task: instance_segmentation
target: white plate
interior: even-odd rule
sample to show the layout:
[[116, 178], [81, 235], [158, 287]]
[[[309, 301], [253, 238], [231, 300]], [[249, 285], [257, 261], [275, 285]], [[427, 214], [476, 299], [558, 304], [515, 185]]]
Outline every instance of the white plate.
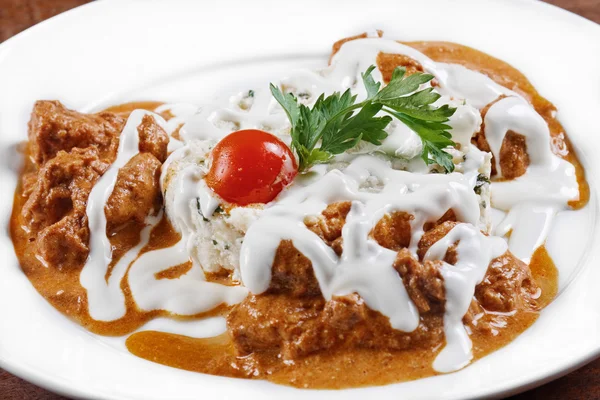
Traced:
[[[560, 118], [580, 152], [593, 190], [593, 199], [583, 215], [583, 226], [594, 226], [600, 162], [589, 163], [600, 149], [600, 131], [597, 120], [600, 109], [600, 26], [544, 3], [517, 0], [407, 1], [392, 0], [331, 2], [308, 0], [292, 2], [260, 1], [102, 1], [87, 5], [36, 26], [0, 45], [0, 183], [0, 219], [7, 228], [20, 159], [15, 145], [26, 138], [26, 124], [34, 99], [59, 99], [70, 107], [85, 111], [126, 100], [154, 97], [166, 101], [201, 101], [223, 86], [246, 84], [245, 78], [261, 83], [296, 65], [323, 65], [333, 40], [374, 28], [384, 29], [389, 36], [407, 40], [447, 40], [473, 46], [511, 63], [527, 75], [541, 92], [558, 106]], [[459, 372], [407, 383], [345, 391], [304, 391], [260, 381], [237, 380], [192, 373], [157, 365], [132, 356], [123, 349], [121, 342], [97, 337], [63, 317], [39, 296], [19, 269], [6, 228], [0, 236], [0, 254], [4, 261], [0, 269], [0, 367], [40, 385], [67, 395], [92, 398], [125, 399], [261, 398], [330, 399], [364, 398], [459, 399], [506, 395], [538, 385], [582, 365], [600, 353], [600, 243], [594, 229], [575, 229], [568, 213], [562, 222], [559, 237], [567, 241], [554, 256], [567, 266], [561, 277], [561, 293], [531, 328], [508, 346]]]

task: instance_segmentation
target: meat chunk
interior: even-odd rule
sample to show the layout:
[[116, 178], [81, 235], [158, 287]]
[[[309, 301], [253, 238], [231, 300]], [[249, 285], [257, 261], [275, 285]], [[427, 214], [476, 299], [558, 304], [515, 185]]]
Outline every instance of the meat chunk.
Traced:
[[409, 76], [420, 71], [422, 74], [424, 70], [421, 64], [412, 58], [408, 56], [400, 54], [379, 53], [376, 59], [376, 64], [382, 75], [384, 82], [387, 83], [391, 81], [394, 70], [398, 67], [403, 67], [406, 69], [405, 76]]
[[[499, 163], [503, 177], [507, 179], [514, 179], [525, 174], [530, 161], [527, 151], [526, 141], [524, 136], [511, 130], [506, 133], [499, 152]], [[507, 97], [503, 95], [486, 106], [481, 110], [481, 114], [483, 122], [480, 131], [475, 134], [471, 140], [472, 143], [482, 151], [491, 153], [491, 149], [485, 135], [485, 117], [490, 107], [500, 100]], [[498, 175], [496, 164], [495, 155], [492, 155], [491, 166], [491, 177]]]
[[108, 166], [99, 160], [95, 148], [83, 149], [75, 148], [69, 153], [60, 150], [56, 156], [45, 164], [38, 173], [31, 194], [21, 210], [21, 222], [30, 236], [30, 241], [35, 242], [32, 246], [36, 246], [36, 253], [40, 255], [46, 263], [56, 266], [60, 269], [66, 267], [75, 267], [84, 261], [88, 253], [87, 245], [89, 238], [89, 231], [87, 226], [86, 209], [87, 199], [94, 184]]
[[21, 211], [22, 221], [27, 230], [35, 234], [46, 227], [55, 223], [70, 213], [77, 215], [84, 215], [88, 196], [95, 182], [108, 166], [99, 160], [97, 152], [93, 147], [89, 149], [74, 149], [69, 153], [61, 151], [51, 160], [44, 165], [37, 174], [35, 180], [28, 178], [31, 193]]
[[493, 260], [490, 265], [482, 282], [476, 287], [475, 296], [463, 321], [473, 331], [486, 335], [495, 336], [499, 334], [499, 329], [507, 324], [507, 319], [516, 312], [534, 312], [540, 309], [538, 302], [541, 289], [532, 277], [529, 267], [509, 252]]
[[[421, 261], [429, 249], [432, 245], [447, 235], [455, 226], [459, 224], [458, 222], [450, 221], [446, 221], [425, 232], [419, 241], [417, 253]], [[453, 265], [457, 262], [456, 243], [448, 248], [444, 260], [446, 262]]]
[[138, 127], [139, 141], [140, 139], [139, 147], [139, 151], [143, 153], [150, 153], [161, 163], [165, 162], [167, 155], [167, 148], [169, 140], [167, 133], [160, 127], [153, 116], [149, 115], [145, 115], [143, 118], [141, 123]]
[[420, 262], [411, 255], [410, 251], [402, 248], [399, 252], [393, 266], [400, 275], [411, 299], [421, 314], [431, 311], [440, 313], [443, 312], [445, 301], [445, 292], [444, 281], [440, 271], [442, 264], [440, 260]]
[[536, 308], [535, 300], [540, 291], [532, 276], [529, 267], [511, 253], [507, 251], [504, 255], [492, 260], [483, 281], [477, 286], [475, 295], [482, 307], [488, 311], [503, 312], [508, 312], [520, 309], [527, 309], [531, 310]]
[[360, 296], [353, 294], [348, 296], [335, 297], [326, 303], [317, 323], [311, 326], [297, 341], [297, 350], [302, 355], [325, 349], [330, 349], [338, 347], [347, 348], [362, 348], [396, 350], [401, 350], [428, 347], [443, 337], [441, 317], [434, 315], [427, 315], [421, 316], [421, 320], [417, 328], [411, 332], [404, 332], [392, 328], [387, 317], [376, 311], [371, 310]]
[[[425, 72], [422, 66], [419, 62], [408, 56], [400, 54], [381, 53], [378, 54], [376, 61], [377, 67], [382, 74], [383, 79], [385, 83], [389, 83], [392, 77], [393, 72], [396, 67], [405, 67], [407, 76], [411, 75], [417, 72]], [[342, 39], [334, 43], [330, 59], [330, 63], [335, 54], [339, 51], [342, 46], [346, 43], [353, 40], [368, 38], [370, 36], [366, 33], [353, 36]], [[379, 30], [378, 29], [377, 34], [380, 38], [383, 34], [383, 31]], [[431, 84], [436, 85], [435, 79]]]
[[456, 215], [453, 209], [448, 209], [437, 221], [433, 222], [426, 222], [423, 227], [424, 231], [426, 232], [443, 223], [447, 221], [456, 222], [457, 220]]
[[85, 114], [66, 109], [59, 101], [37, 101], [34, 106], [29, 123], [29, 132], [30, 154], [32, 161], [39, 166], [51, 159], [61, 150], [68, 152], [74, 148], [86, 148], [91, 147], [96, 148], [99, 158], [109, 162], [113, 160], [117, 150], [118, 142], [118, 137], [123, 127], [125, 120], [112, 113]]
[[525, 174], [530, 162], [528, 153], [527, 152], [526, 140], [524, 136], [511, 130], [509, 130], [505, 136], [500, 149], [500, 167], [502, 172], [502, 176], [506, 179], [514, 179]]
[[247, 355], [257, 351], [279, 351], [284, 359], [295, 359], [316, 352], [339, 347], [348, 348], [365, 348], [395, 350], [429, 346], [441, 339], [443, 334], [441, 317], [423, 316], [418, 328], [412, 332], [402, 332], [392, 328], [387, 317], [368, 308], [362, 299], [357, 295], [338, 297], [326, 302], [322, 299], [298, 299], [277, 295], [250, 296], [232, 310], [227, 319], [228, 328], [238, 355]]
[[[507, 312], [519, 309], [535, 309], [535, 298], [539, 291], [539, 288], [532, 277], [529, 267], [507, 250], [505, 254], [493, 260], [488, 267], [486, 274], [483, 280], [476, 288], [475, 296], [479, 305], [488, 311]], [[421, 260], [432, 245], [445, 236], [459, 223], [447, 221], [424, 233], [418, 245], [417, 254]], [[403, 277], [406, 286], [412, 299], [420, 310], [424, 310], [421, 293], [429, 294], [431, 291], [420, 292], [414, 290], [406, 283], [405, 272], [398, 269], [402, 253], [400, 251], [395, 267]], [[453, 265], [459, 260], [455, 242], [448, 250], [443, 261]], [[404, 266], [405, 271], [409, 267], [416, 271], [420, 266], [407, 258], [400, 266]], [[426, 281], [435, 282], [434, 278], [428, 277]], [[416, 291], [417, 295], [412, 294]]]
[[[94, 185], [115, 158], [120, 134], [124, 120], [111, 113], [88, 115], [68, 110], [57, 101], [42, 101], [35, 104], [30, 123], [30, 150], [32, 161], [39, 169], [23, 176], [23, 194], [27, 198], [19, 217], [32, 245], [32, 249], [49, 267], [64, 268], [78, 268], [82, 266], [88, 254], [89, 229], [87, 225], [86, 209], [88, 198]], [[141, 227], [148, 213], [159, 209], [161, 200], [159, 178], [161, 163], [166, 157], [168, 137], [152, 116], [145, 116], [138, 128], [140, 153], [135, 156], [119, 171], [113, 192], [109, 198], [105, 210], [111, 242], [118, 239], [117, 234], [125, 225], [136, 224]], [[135, 244], [139, 230], [130, 230], [124, 243]]]
[[87, 217], [73, 214], [65, 217], [44, 229], [40, 232], [35, 244], [37, 248], [36, 253], [41, 257], [42, 261], [47, 267], [51, 266], [58, 269], [78, 269], [83, 265], [89, 253], [88, 243], [89, 241], [89, 229], [87, 225]]
[[394, 212], [391, 214], [386, 214], [375, 226], [371, 234], [378, 244], [393, 251], [397, 251], [410, 245], [411, 237], [411, 222], [414, 218], [414, 215], [404, 212]]
[[322, 311], [325, 301], [321, 298], [295, 298], [277, 294], [266, 294], [257, 296], [251, 295], [233, 309], [227, 317], [228, 329], [238, 355], [244, 356], [257, 351], [279, 351], [289, 355], [296, 354], [297, 339], [312, 325], [316, 325], [318, 315]]
[[341, 255], [343, 248], [342, 231], [347, 215], [351, 209], [351, 202], [344, 202], [332, 203], [323, 211], [321, 216], [315, 216], [304, 219], [305, 224], [310, 230], [316, 234], [326, 243], [335, 250], [338, 255]]
[[342, 233], [342, 229], [347, 215], [350, 211], [351, 207], [351, 202], [344, 202], [332, 203], [322, 212], [322, 216], [312, 217], [305, 219], [305, 225], [322, 239], [330, 245], [334, 241], [340, 237]]
[[110, 236], [129, 224], [143, 224], [146, 217], [160, 208], [162, 197], [160, 189], [160, 180], [161, 166], [167, 156], [168, 136], [152, 115], [145, 115], [137, 129], [139, 137], [139, 149], [140, 153], [131, 158], [125, 166], [119, 170], [116, 183], [105, 207], [107, 222], [107, 229]]
[[110, 236], [127, 224], [132, 223], [143, 224], [147, 215], [158, 210], [161, 204], [160, 177], [161, 162], [151, 153], [139, 153], [130, 160], [124, 167], [119, 170], [114, 188], [105, 206], [105, 212], [107, 220], [107, 230]]
[[272, 275], [268, 293], [281, 294], [296, 298], [303, 297], [320, 297], [321, 295], [319, 284], [314, 274], [311, 261], [296, 249], [291, 241], [285, 240], [280, 243], [276, 253], [272, 268]]

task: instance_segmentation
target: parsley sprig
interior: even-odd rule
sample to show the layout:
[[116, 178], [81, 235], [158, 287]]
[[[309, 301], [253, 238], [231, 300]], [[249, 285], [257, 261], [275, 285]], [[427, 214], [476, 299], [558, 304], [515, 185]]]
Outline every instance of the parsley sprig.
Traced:
[[[437, 108], [431, 105], [441, 97], [431, 87], [418, 91], [420, 85], [433, 80], [433, 75], [417, 72], [407, 77], [405, 67], [396, 67], [389, 84], [381, 88], [381, 83], [374, 80], [371, 74], [376, 66], [370, 66], [361, 76], [367, 92], [367, 99], [356, 104], [356, 95], [352, 95], [349, 89], [342, 94], [336, 92], [327, 97], [322, 94], [311, 108], [298, 102], [297, 98], [291, 93], [284, 94], [277, 86], [271, 84], [270, 88], [273, 95], [285, 111], [291, 123], [292, 149], [298, 154], [300, 171], [305, 171], [314, 164], [328, 162], [334, 155], [342, 153], [354, 147], [362, 140], [379, 146], [388, 135], [384, 130], [394, 117], [406, 125], [420, 136], [423, 146], [421, 157], [428, 164], [438, 164], [451, 173], [454, 169], [451, 155], [443, 150], [449, 146], [455, 146], [448, 131], [452, 128], [446, 124], [456, 109], [445, 105]], [[390, 115], [377, 116], [380, 110]]]

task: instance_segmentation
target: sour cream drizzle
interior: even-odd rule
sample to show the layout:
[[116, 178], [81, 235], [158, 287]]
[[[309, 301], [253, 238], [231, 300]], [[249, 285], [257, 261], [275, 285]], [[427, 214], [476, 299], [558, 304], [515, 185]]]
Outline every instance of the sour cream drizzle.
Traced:
[[[174, 177], [169, 195], [174, 198], [174, 206], [168, 209], [172, 223], [181, 235], [180, 241], [171, 247], [147, 252], [141, 255], [131, 266], [128, 278], [132, 294], [138, 306], [145, 310], [161, 309], [180, 315], [193, 315], [208, 311], [221, 304], [236, 304], [248, 296], [246, 288], [239, 286], [228, 286], [207, 282], [201, 266], [190, 256], [193, 244], [192, 235], [195, 230], [192, 214], [198, 212], [196, 200], [200, 198], [207, 213], [212, 214], [219, 203], [204, 194], [209, 190], [202, 179], [204, 175], [202, 169], [191, 164]], [[155, 274], [168, 268], [186, 262], [192, 262], [192, 267], [186, 274], [175, 280], [167, 279], [157, 280]], [[187, 149], [182, 147], [178, 154], [184, 153]]]
[[[263, 293], [269, 286], [275, 253], [282, 240], [291, 240], [296, 248], [310, 259], [322, 292], [326, 299], [357, 292], [369, 307], [389, 317], [393, 328], [410, 332], [418, 327], [419, 315], [393, 265], [397, 253], [379, 246], [369, 235], [375, 225], [387, 212], [402, 211], [412, 214], [410, 250], [415, 256], [418, 243], [424, 232], [423, 224], [437, 221], [448, 209], [452, 209], [460, 222], [449, 234], [430, 248], [425, 257], [429, 260], [442, 260], [449, 247], [457, 243], [458, 261], [456, 265], [443, 264], [446, 299], [444, 322], [446, 345], [435, 361], [434, 368], [442, 373], [460, 369], [472, 359], [471, 343], [462, 322], [477, 285], [483, 278], [491, 260], [506, 252], [507, 246], [503, 239], [482, 234], [479, 227], [482, 217], [474, 188], [477, 170], [462, 174], [421, 174], [395, 170], [391, 164], [372, 155], [344, 155], [347, 167], [324, 172], [321, 166], [318, 178], [305, 185], [296, 182], [269, 205], [247, 231], [241, 250], [240, 267], [243, 283], [252, 293]], [[465, 107], [481, 109], [501, 95], [509, 96], [490, 108], [486, 117], [486, 134], [496, 160], [506, 131], [512, 129], [526, 137], [531, 163], [525, 175], [513, 181], [492, 183], [492, 205], [510, 212], [495, 231], [502, 236], [512, 230], [509, 248], [525, 260], [545, 238], [552, 216], [578, 194], [573, 167], [551, 153], [548, 127], [534, 109], [515, 93], [495, 83], [488, 77], [460, 66], [435, 62], [413, 48], [387, 39], [369, 38], [346, 42], [334, 57], [330, 66], [320, 71], [295, 71], [280, 82], [286, 90], [306, 94], [305, 103], [313, 102], [319, 94], [350, 89], [361, 99], [366, 95], [359, 74], [375, 63], [379, 52], [407, 55], [417, 61], [440, 83], [436, 90], [449, 99], [465, 99]], [[187, 114], [180, 132], [184, 145], [173, 153], [163, 167], [162, 185], [166, 193], [167, 215], [181, 236], [180, 242], [170, 248], [145, 253], [130, 266], [129, 282], [135, 302], [144, 310], [163, 309], [179, 314], [195, 314], [221, 303], [233, 304], [246, 297], [247, 289], [240, 287], [226, 287], [206, 282], [200, 265], [195, 261], [189, 273], [178, 279], [157, 281], [153, 276], [156, 272], [189, 260], [199, 205], [203, 216], [210, 218], [219, 202], [203, 182], [204, 170], [199, 164], [181, 165], [180, 160], [191, 151], [187, 143], [195, 139], [216, 141], [235, 130], [249, 128], [263, 129], [278, 134], [285, 133], [289, 127], [287, 119], [267, 90], [255, 90], [242, 106], [240, 95], [231, 99], [228, 104], [203, 107], [194, 115]], [[90, 260], [82, 273], [82, 282], [91, 294], [90, 311], [93, 317], [111, 319], [121, 315], [123, 298], [114, 285], [98, 289], [98, 282], [103, 280], [110, 257], [103, 207], [114, 186], [117, 172], [137, 150], [137, 138], [129, 138], [144, 114], [135, 111], [123, 132], [123, 149], [115, 163], [94, 189], [87, 208], [92, 234]], [[352, 205], [342, 232], [344, 251], [340, 257], [303, 223], [306, 217], [319, 215], [328, 205], [339, 201], [350, 201]], [[467, 156], [466, 166], [486, 157], [469, 143], [469, 132], [461, 132], [461, 143]], [[462, 126], [471, 126], [474, 134], [479, 121], [471, 110], [465, 109]], [[381, 184], [376, 190], [364, 188], [373, 178]], [[375, 69], [373, 78], [382, 81], [381, 72]], [[402, 132], [390, 131], [407, 137], [406, 129], [399, 127]], [[122, 277], [121, 266], [112, 275]], [[405, 149], [395, 154], [409, 154], [411, 149]]]
[[113, 267], [110, 277], [106, 280], [107, 272], [112, 259], [112, 247], [106, 232], [107, 221], [104, 209], [109, 198], [113, 191], [116, 182], [119, 169], [125, 166], [132, 157], [139, 153], [139, 135], [137, 129], [145, 115], [152, 115], [160, 126], [165, 128], [165, 121], [158, 115], [142, 110], [135, 110], [131, 114], [120, 135], [119, 145], [116, 159], [94, 186], [88, 199], [86, 211], [90, 233], [90, 253], [80, 275], [80, 283], [87, 290], [88, 304], [90, 316], [96, 320], [105, 321], [115, 320], [124, 316], [126, 311], [125, 298], [120, 285], [129, 265], [147, 242], [151, 226], [157, 223], [161, 218], [149, 216], [147, 220], [148, 225], [141, 234], [142, 239], [138, 245], [126, 253]]
[[[115, 161], [98, 181], [91, 191], [86, 210], [90, 232], [90, 253], [80, 275], [80, 282], [87, 291], [89, 313], [92, 318], [101, 321], [111, 321], [123, 317], [126, 312], [125, 296], [121, 288], [121, 283], [129, 267], [129, 285], [137, 306], [146, 311], [157, 310], [164, 310], [181, 315], [192, 315], [211, 310], [220, 304], [233, 304], [242, 300], [247, 294], [247, 289], [240, 287], [229, 287], [207, 282], [200, 266], [195, 263], [187, 273], [177, 280], [158, 280], [154, 274], [173, 266], [190, 261], [190, 250], [188, 242], [190, 227], [186, 230], [180, 230], [182, 237], [180, 241], [172, 247], [144, 253], [137, 259], [141, 250], [148, 242], [151, 230], [162, 218], [162, 212], [155, 216], [148, 216], [138, 244], [123, 255], [114, 266], [109, 277], [105, 279], [112, 257], [111, 245], [106, 233], [107, 222], [104, 208], [115, 186], [119, 169], [125, 166], [132, 157], [139, 153], [139, 135], [137, 129], [145, 115], [152, 115], [157, 123], [169, 133], [175, 126], [168, 126], [164, 119], [157, 114], [142, 110], [135, 110], [131, 114], [121, 134], [117, 156]], [[183, 175], [176, 177], [178, 201], [182, 204], [191, 199], [195, 202], [198, 196], [195, 186], [189, 184], [188, 178], [205, 187], [202, 174], [197, 171], [188, 171]], [[180, 220], [188, 220], [190, 216], [182, 216]], [[211, 201], [210, 197], [203, 195], [207, 202]], [[215, 208], [219, 205], [212, 200]], [[185, 210], [184, 205], [177, 208]], [[183, 152], [187, 149], [183, 148], [179, 152]], [[182, 226], [175, 222], [174, 226]]]
[[491, 187], [492, 204], [497, 208], [508, 212], [507, 217], [496, 227], [496, 234], [503, 236], [513, 230], [509, 240], [509, 247], [516, 256], [528, 262], [534, 250], [544, 242], [556, 213], [564, 208], [569, 201], [577, 198], [579, 193], [574, 166], [551, 152], [550, 147], [550, 132], [546, 122], [524, 99], [517, 97], [507, 97], [493, 104], [489, 109], [485, 117], [485, 135], [495, 159], [497, 171], [501, 178], [502, 172], [499, 161], [501, 147], [507, 132], [511, 130], [525, 136], [527, 151], [530, 163], [525, 174], [511, 181], [494, 182]]
[[475, 226], [465, 224], [458, 224], [446, 236], [431, 246], [425, 255], [424, 260], [442, 260], [450, 246], [458, 242], [456, 249], [458, 256], [458, 262], [454, 265], [443, 262], [441, 273], [444, 279], [446, 298], [444, 320], [444, 328], [446, 339], [446, 345], [434, 362], [434, 369], [440, 372], [450, 372], [463, 367], [469, 363], [472, 357], [472, 343], [465, 330], [462, 320], [467, 312], [474, 295], [475, 287], [483, 280], [490, 261], [506, 252], [507, 248], [506, 244], [501, 238], [484, 236]]
[[[461, 174], [417, 174], [392, 169], [385, 161], [366, 155], [356, 157], [344, 171], [333, 170], [309, 186], [290, 191], [284, 198], [266, 210], [247, 232], [241, 251], [240, 268], [244, 284], [254, 293], [264, 292], [269, 286], [274, 255], [281, 240], [291, 240], [296, 248], [310, 260], [324, 297], [328, 299], [357, 292], [371, 308], [389, 317], [393, 328], [409, 332], [417, 328], [419, 320], [418, 312], [407, 294], [401, 278], [393, 267], [397, 253], [378, 245], [369, 235], [382, 216], [397, 211], [408, 212], [415, 217], [411, 222], [411, 238], [409, 249], [415, 257], [418, 243], [424, 232], [424, 223], [437, 221], [449, 209], [454, 210], [458, 220], [465, 222], [451, 232], [431, 253], [440, 255], [437, 259], [442, 259], [448, 247], [458, 241], [464, 242], [459, 253], [462, 262], [455, 266], [447, 266], [443, 273], [446, 280], [446, 312], [444, 323], [447, 344], [436, 367], [448, 371], [461, 367], [471, 359], [470, 341], [462, 323], [477, 284], [482, 280], [490, 261], [507, 251], [503, 239], [484, 236], [476, 226], [480, 217], [477, 197], [465, 176]], [[351, 201], [352, 205], [342, 232], [344, 251], [340, 257], [303, 223], [306, 217], [320, 214], [327, 205], [339, 201]], [[359, 189], [373, 176], [384, 185], [381, 191], [374, 193]]]
[[[205, 274], [195, 258], [190, 256], [193, 251], [194, 215], [198, 215], [198, 201], [205, 215], [211, 215], [219, 204], [219, 201], [209, 194], [210, 190], [202, 179], [206, 173], [199, 165], [191, 164], [186, 166], [170, 180], [168, 192], [165, 183], [170, 176], [171, 167], [191, 151], [185, 145], [172, 153], [163, 166], [161, 177], [161, 189], [166, 195], [166, 208], [173, 227], [180, 233], [181, 239], [173, 246], [144, 253], [131, 265], [128, 276], [128, 280], [132, 295], [140, 308], [147, 311], [158, 309], [163, 310], [179, 315], [194, 315], [208, 311], [221, 304], [237, 304], [246, 297], [248, 292], [246, 288], [239, 286], [230, 287], [206, 281]], [[186, 262], [192, 262], [192, 267], [188, 272], [177, 279], [156, 279], [155, 273]]]

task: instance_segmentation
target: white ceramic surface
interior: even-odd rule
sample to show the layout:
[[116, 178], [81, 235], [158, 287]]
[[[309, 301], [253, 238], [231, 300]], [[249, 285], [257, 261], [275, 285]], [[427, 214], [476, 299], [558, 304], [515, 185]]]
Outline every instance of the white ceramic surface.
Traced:
[[[544, 3], [521, 0], [433, 0], [419, 1], [381, 0], [377, 2], [304, 0], [295, 2], [225, 0], [217, 2], [138, 0], [104, 0], [74, 10], [41, 24], [0, 45], [0, 181], [4, 189], [0, 195], [0, 219], [4, 230], [0, 236], [0, 340], [0, 367], [51, 390], [75, 397], [115, 399], [226, 399], [242, 396], [249, 398], [338, 399], [358, 398], [463, 399], [506, 395], [538, 385], [582, 365], [600, 353], [600, 268], [600, 239], [595, 231], [596, 201], [600, 164], [593, 159], [600, 147], [600, 130], [596, 121], [600, 106], [600, 26]], [[60, 99], [69, 107], [88, 112], [119, 102], [138, 99], [202, 102], [219, 91], [265, 83], [295, 67], [324, 65], [332, 42], [342, 37], [376, 28], [385, 30], [388, 36], [406, 40], [447, 40], [473, 46], [511, 63], [527, 75], [542, 93], [559, 107], [559, 116], [581, 154], [594, 194], [588, 209], [578, 214], [562, 213], [548, 241], [561, 272], [561, 293], [534, 325], [510, 345], [456, 373], [401, 384], [343, 391], [305, 391], [258, 381], [235, 380], [181, 371], [140, 360], [126, 352], [120, 338], [99, 338], [66, 319], [37, 294], [18, 267], [7, 229], [20, 158], [16, 145], [26, 138], [26, 122], [35, 99]], [[202, 334], [209, 335], [224, 329], [217, 320], [201, 326]], [[151, 326], [167, 326], [160, 319]], [[198, 333], [196, 326], [189, 326], [190, 332]]]

